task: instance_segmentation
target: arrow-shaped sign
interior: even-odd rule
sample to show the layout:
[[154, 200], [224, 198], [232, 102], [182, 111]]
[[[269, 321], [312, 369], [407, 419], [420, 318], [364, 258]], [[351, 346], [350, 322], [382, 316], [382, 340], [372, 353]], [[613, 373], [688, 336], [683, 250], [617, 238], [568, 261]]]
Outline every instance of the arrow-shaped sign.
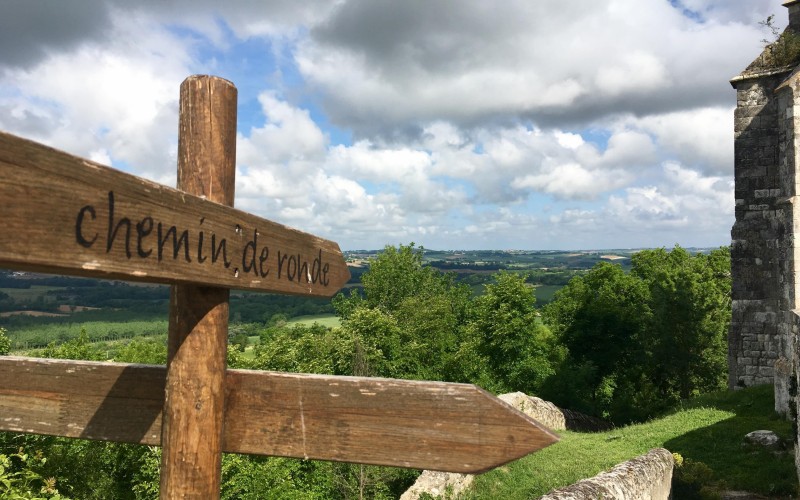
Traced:
[[[294, 457], [472, 473], [480, 473], [555, 443], [558, 438], [537, 422], [474, 385], [357, 377], [345, 377], [236, 370], [227, 370], [223, 447], [228, 452]], [[159, 445], [166, 368], [159, 366], [9, 357], [0, 357], [0, 430], [155, 445]]]
[[333, 296], [349, 279], [350, 275], [340, 249], [336, 243], [158, 184], [89, 161], [10, 134], [0, 133], [0, 198], [3, 204], [3, 219], [0, 225], [0, 267], [48, 272], [161, 283], [187, 283], [314, 296]]

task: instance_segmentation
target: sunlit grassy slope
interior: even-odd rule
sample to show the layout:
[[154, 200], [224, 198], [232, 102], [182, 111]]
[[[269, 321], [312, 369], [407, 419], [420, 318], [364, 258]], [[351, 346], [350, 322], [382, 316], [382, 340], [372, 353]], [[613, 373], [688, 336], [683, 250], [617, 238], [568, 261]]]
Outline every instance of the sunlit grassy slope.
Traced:
[[473, 489], [464, 497], [470, 499], [534, 499], [554, 488], [565, 486], [605, 470], [656, 447], [663, 447], [691, 461], [704, 462], [713, 472], [712, 482], [717, 488], [749, 491], [781, 498], [796, 498], [798, 487], [793, 451], [777, 454], [742, 446], [743, 437], [752, 430], [769, 429], [791, 443], [792, 423], [773, 414], [773, 386], [762, 386], [733, 392], [724, 392], [707, 395], [685, 403], [673, 413], [646, 423], [633, 425], [601, 433], [560, 432], [561, 441], [550, 447], [476, 478]]

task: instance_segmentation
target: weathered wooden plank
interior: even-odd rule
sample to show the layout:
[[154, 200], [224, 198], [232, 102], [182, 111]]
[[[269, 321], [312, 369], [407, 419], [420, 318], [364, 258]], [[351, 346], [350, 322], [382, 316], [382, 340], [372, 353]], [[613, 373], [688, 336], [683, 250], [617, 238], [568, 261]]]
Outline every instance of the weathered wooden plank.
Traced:
[[98, 440], [160, 445], [161, 415], [164, 398], [165, 366], [119, 364], [0, 356], [0, 430]]
[[[220, 494], [228, 328], [229, 290], [225, 288], [177, 284], [171, 287], [169, 322], [167, 371], [164, 408], [162, 415], [160, 497], [165, 500], [175, 498], [219, 499]], [[237, 89], [231, 82], [217, 77], [195, 75], [181, 83], [177, 183], [179, 190], [231, 207], [234, 201], [237, 98]]]
[[14, 269], [161, 283], [189, 283], [302, 295], [331, 296], [349, 279], [350, 274], [337, 244], [214, 202], [127, 174], [13, 135], [0, 132], [0, 196], [3, 206], [0, 228], [0, 267]]
[[479, 473], [521, 457], [555, 442], [557, 438], [532, 419], [474, 385], [358, 377], [340, 377], [230, 370], [226, 382], [229, 393], [226, 400], [225, 449], [244, 453], [276, 455], [468, 473]]
[[[235, 370], [226, 371], [226, 396], [223, 450], [231, 452], [353, 462], [469, 473], [482, 472], [552, 444], [558, 438], [533, 420], [473, 385], [371, 378], [344, 377]], [[7, 357], [0, 357], [0, 430], [159, 445], [165, 367]]]

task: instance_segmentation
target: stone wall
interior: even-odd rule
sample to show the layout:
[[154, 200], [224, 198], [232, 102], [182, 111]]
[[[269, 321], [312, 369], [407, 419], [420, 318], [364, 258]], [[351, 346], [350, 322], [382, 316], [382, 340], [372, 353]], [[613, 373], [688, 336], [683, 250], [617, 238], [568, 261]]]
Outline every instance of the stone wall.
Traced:
[[[610, 424], [599, 419], [581, 414], [577, 412], [564, 410], [549, 402], [533, 396], [529, 396], [521, 392], [515, 392], [498, 396], [501, 400], [530, 417], [551, 430], [571, 430], [587, 432], [610, 429]], [[399, 500], [417, 500], [424, 495], [445, 498], [455, 498], [462, 492], [469, 488], [474, 479], [475, 475], [430, 471], [423, 471], [415, 483], [401, 496]]]
[[[797, 121], [800, 117], [800, 79], [795, 67], [773, 67], [771, 47], [767, 48], [742, 74], [730, 81], [737, 93], [737, 106], [734, 117], [735, 175], [735, 222], [731, 232], [732, 280], [732, 318], [729, 334], [729, 387], [734, 388], [762, 384], [775, 384], [775, 410], [783, 414], [789, 414], [794, 383], [796, 351], [794, 330], [797, 319], [797, 281], [794, 263], [800, 255], [794, 243], [798, 224], [795, 206], [797, 202], [796, 147]], [[790, 30], [800, 33], [800, 1], [792, 0], [784, 3], [789, 10]]]
[[667, 500], [670, 496], [674, 460], [672, 455], [667, 449], [658, 448], [649, 451], [648, 453], [618, 465], [609, 471], [588, 479], [582, 480], [570, 486], [552, 491], [539, 499], [541, 500], [576, 500], [597, 499], [620, 500]]
[[775, 361], [778, 357], [778, 326], [782, 292], [780, 285], [779, 241], [783, 227], [782, 216], [778, 203], [783, 193], [780, 186], [778, 162], [778, 140], [779, 110], [775, 91], [786, 75], [757, 74], [745, 75], [733, 81], [737, 94], [737, 106], [734, 119], [735, 149], [735, 222], [731, 232], [732, 289], [732, 319], [729, 334], [729, 386], [733, 388], [773, 382]]
[[[609, 471], [601, 473], [594, 477], [580, 481], [572, 485], [554, 490], [541, 497], [540, 500], [579, 500], [596, 499], [619, 500], [667, 500], [670, 496], [672, 476], [674, 467], [673, 455], [666, 449], [656, 448], [643, 455], [617, 465]], [[470, 486], [475, 476], [424, 471], [415, 485], [401, 496], [401, 500], [416, 500], [425, 495], [445, 499], [456, 498]]]
[[[800, 262], [800, 245], [794, 244], [800, 229], [800, 215], [798, 142], [800, 131], [800, 66], [776, 67], [770, 65], [772, 49], [768, 48], [741, 74], [731, 81], [737, 93], [734, 130], [735, 136], [735, 223], [732, 230], [732, 321], [729, 333], [729, 385], [733, 388], [763, 383], [775, 383], [775, 410], [797, 421], [798, 409], [797, 388], [800, 384], [800, 303], [800, 281], [796, 263]], [[800, 0], [784, 1], [789, 13], [788, 31], [800, 34]], [[800, 433], [795, 447], [797, 471], [800, 476]]]

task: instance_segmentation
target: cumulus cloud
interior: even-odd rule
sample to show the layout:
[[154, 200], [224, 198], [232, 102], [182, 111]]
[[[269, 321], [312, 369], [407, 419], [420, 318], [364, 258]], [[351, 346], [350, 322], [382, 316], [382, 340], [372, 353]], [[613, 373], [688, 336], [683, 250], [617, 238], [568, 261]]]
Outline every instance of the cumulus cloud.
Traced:
[[[382, 133], [410, 120], [429, 120], [437, 117], [466, 126], [501, 115], [533, 118], [541, 123], [572, 124], [576, 118], [626, 112], [641, 115], [677, 110], [704, 102], [721, 103], [730, 99], [729, 89], [719, 75], [734, 75], [758, 53], [759, 26], [729, 16], [723, 21], [699, 23], [665, 0], [642, 2], [637, 0], [583, 1], [566, 3], [548, 0], [538, 2], [510, 1], [488, 7], [478, 2], [445, 2], [429, 3], [356, 0], [340, 3], [331, 16], [312, 30], [312, 36], [297, 47], [298, 66], [308, 81], [323, 91], [326, 109], [337, 123], [346, 123], [362, 134]], [[716, 3], [708, 9], [725, 10]]]
[[655, 231], [663, 229], [679, 231], [687, 238], [701, 239], [705, 232], [713, 232], [721, 235], [729, 230], [728, 222], [733, 214], [733, 183], [731, 179], [715, 176], [704, 176], [698, 172], [670, 162], [663, 166], [663, 180], [658, 186], [630, 187], [620, 196], [611, 196], [605, 213], [620, 226], [632, 230], [638, 227], [647, 227]]
[[563, 198], [590, 198], [599, 193], [609, 191], [625, 185], [630, 181], [632, 176], [618, 169], [593, 172], [576, 163], [561, 164], [540, 174], [525, 176], [521, 178], [517, 178], [512, 181], [512, 187], [520, 189], [528, 188], [557, 196]]
[[757, 55], [766, 32], [757, 23], [773, 13], [785, 20], [780, 0], [580, 0], [566, 3], [555, 0], [501, 2], [346, 0], [322, 4], [309, 0], [226, 1], [201, 0], [89, 1], [66, 8], [60, 2], [9, 0], [0, 11], [0, 128], [169, 184], [174, 184], [179, 83], [189, 74], [220, 69], [242, 58], [236, 71], [248, 122], [238, 135], [237, 207], [341, 241], [344, 247], [375, 247], [413, 240], [432, 246], [563, 248], [688, 243], [681, 238], [725, 243], [732, 220], [732, 109], [735, 97], [727, 82]]
[[[103, 43], [85, 43], [73, 50], [50, 54], [38, 64], [29, 68], [21, 67], [7, 70], [3, 88], [14, 90], [0, 93], [0, 106], [10, 109], [11, 113], [0, 116], [0, 125], [4, 130], [47, 143], [78, 155], [91, 156], [103, 151], [101, 158], [111, 163], [158, 181], [174, 185], [178, 90], [181, 81], [189, 74], [189, 55], [185, 47], [169, 31], [142, 18], [128, 16], [122, 17], [112, 13], [109, 28], [115, 31], [114, 40]], [[142, 30], [150, 33], [146, 39], [138, 39]]]
[[671, 113], [649, 116], [635, 121], [635, 125], [654, 135], [663, 151], [684, 164], [691, 165], [705, 172], [733, 174], [733, 143], [732, 126], [733, 106], [721, 106], [679, 111]]
[[6, 0], [3, 4], [0, 19], [0, 44], [4, 49], [0, 54], [0, 67], [33, 67], [50, 53], [73, 49], [86, 40], [109, 37], [110, 11], [109, 7], [103, 0], [88, 0], [77, 3], [66, 8], [59, 8], [59, 1], [30, 2], [26, 0]]

